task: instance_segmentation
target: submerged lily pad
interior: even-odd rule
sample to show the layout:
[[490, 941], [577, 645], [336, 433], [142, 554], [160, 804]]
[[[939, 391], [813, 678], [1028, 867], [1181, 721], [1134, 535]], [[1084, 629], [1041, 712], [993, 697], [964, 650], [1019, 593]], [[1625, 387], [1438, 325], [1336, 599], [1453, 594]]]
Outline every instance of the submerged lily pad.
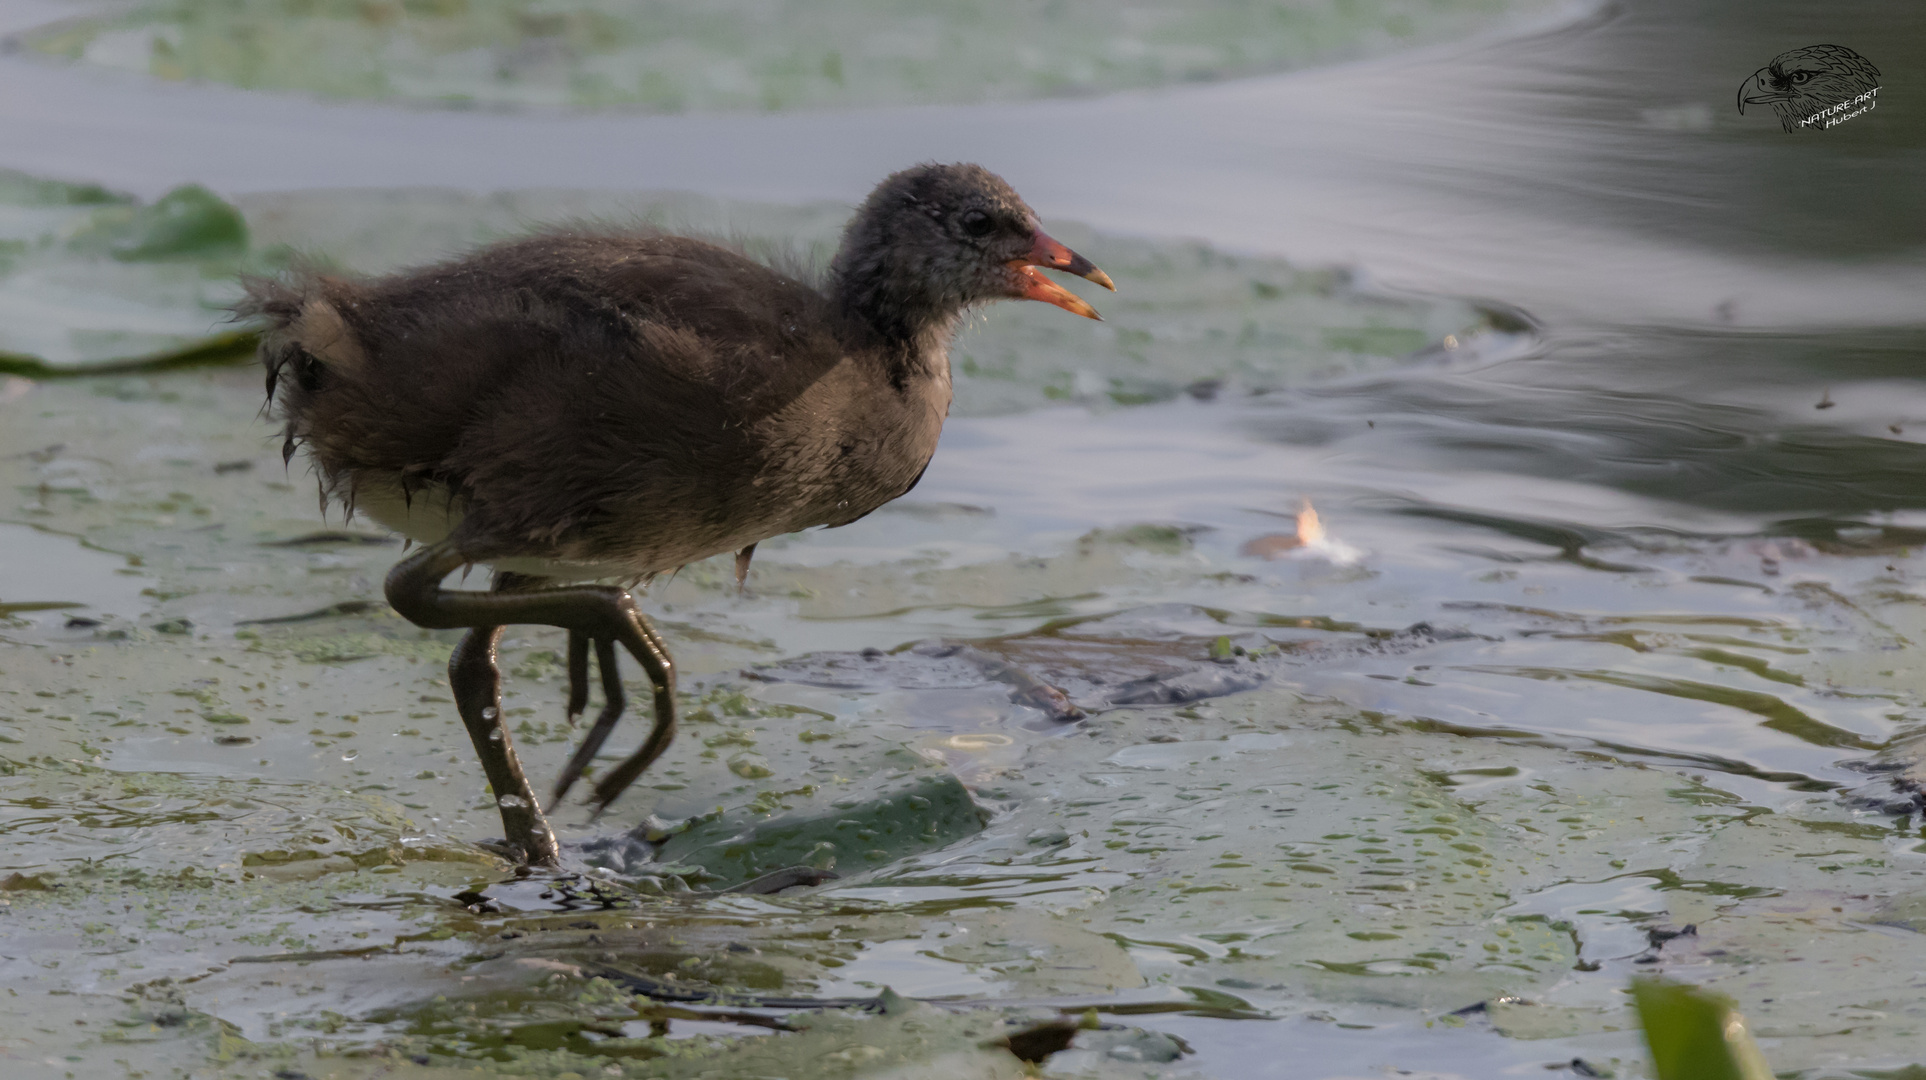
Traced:
[[209, 79], [245, 87], [445, 104], [635, 106], [669, 113], [689, 109], [757, 109], [1022, 99], [1225, 77], [1363, 56], [1454, 37], [1551, 6], [1539, 0], [1300, 0], [1260, 5], [1224, 0], [1153, 0], [1126, 5], [1110, 0], [1078, 0], [1042, 5], [1016, 0], [964, 0], [910, 7], [870, 0], [769, 0], [744, 7], [683, 0], [636, 5], [613, 0], [367, 0], [151, 0], [126, 12], [49, 27], [26, 40], [45, 53], [171, 79]]
[[[1810, 551], [1761, 579], [1756, 548], [1678, 530], [1662, 540], [1376, 511], [1351, 495], [1318, 500], [1332, 531], [1371, 550], [1363, 568], [1240, 555], [1245, 537], [1286, 527], [1302, 484], [1352, 451], [1316, 424], [1274, 423], [1275, 444], [1236, 426], [1293, 416], [1278, 401], [1113, 408], [1223, 379], [1258, 389], [1401, 361], [1366, 352], [1456, 333], [1469, 308], [1359, 296], [1340, 275], [1061, 230], [1120, 277], [1102, 327], [1035, 305], [998, 307], [957, 344], [980, 367], [1001, 333], [1030, 332], [1007, 376], [962, 372], [960, 412], [1024, 409], [1062, 393], [1101, 408], [957, 421], [918, 497], [841, 531], [773, 539], [740, 592], [726, 557], [656, 583], [645, 605], [675, 652], [685, 705], [679, 739], [597, 823], [575, 802], [553, 815], [571, 857], [636, 823], [671, 851], [653, 866], [522, 877], [479, 851], [500, 820], [446, 686], [451, 633], [407, 627], [381, 602], [381, 576], [400, 552], [317, 519], [310, 479], [283, 466], [250, 370], [0, 384], [0, 538], [29, 556], [0, 597], [96, 607], [19, 613], [0, 622], [0, 779], [10, 843], [0, 891], [31, 1054], [102, 1075], [140, 1039], [143, 1065], [208, 1075], [701, 1075], [996, 1075], [1015, 1012], [1142, 1026], [1142, 1034], [1080, 1030], [1042, 1076], [1251, 1075], [1290, 1051], [1327, 1075], [1531, 1073], [1576, 1058], [1630, 1076], [1644, 1055], [1623, 992], [1635, 974], [1660, 970], [1738, 999], [1785, 1069], [1901, 1069], [1918, 1054], [1915, 975], [1926, 963], [1918, 830], [1832, 789], [1867, 778], [1846, 765], [1921, 723], [1926, 559], [1909, 533], [1859, 553]], [[674, 211], [821, 252], [846, 212], [546, 194], [485, 198], [419, 193], [257, 198], [240, 203], [257, 255], [293, 243], [370, 272], [524, 227], [521, 216]], [[504, 633], [504, 731], [541, 785], [581, 736], [565, 722], [565, 635], [519, 626]], [[772, 999], [869, 1002], [882, 1016], [825, 1016], [822, 1041], [714, 1026], [793, 1011]], [[780, 863], [821, 861], [829, 842], [843, 878], [769, 896], [700, 891]], [[629, 663], [629, 718], [594, 765], [605, 769], [640, 741], [650, 692]], [[28, 218], [128, 211], [75, 189], [20, 203]], [[1431, 484], [1416, 457], [1382, 473], [1377, 492]], [[60, 256], [133, 272], [197, 261], [127, 262], [65, 245]], [[1386, 400], [1356, 379], [1311, 404]], [[955, 1012], [896, 1011], [904, 997], [948, 998]], [[1257, 320], [1251, 346], [1226, 328]]]
[[17, 762], [0, 783], [0, 831], [11, 853], [0, 870], [54, 872], [59, 878], [107, 866], [122, 874], [173, 874], [185, 867], [239, 866], [264, 873], [297, 868], [308, 876], [400, 862], [406, 824], [392, 804], [315, 785], [227, 781], [175, 774], [114, 772], [69, 763], [32, 760]]
[[40, 621], [81, 617], [94, 622], [118, 616], [128, 618], [138, 616], [150, 603], [140, 593], [147, 579], [123, 557], [92, 548], [77, 539], [23, 525], [0, 522], [0, 588], [0, 626], [10, 619], [28, 617]]
[[[161, 367], [247, 357], [253, 337], [226, 321], [240, 271], [273, 272], [297, 255], [347, 273], [385, 273], [548, 224], [622, 222], [733, 237], [755, 256], [787, 256], [820, 268], [832, 253], [849, 210], [835, 205], [780, 206], [719, 202], [683, 195], [532, 191], [477, 195], [435, 190], [306, 192], [242, 197], [231, 206], [198, 187], [179, 188], [147, 207], [124, 201], [96, 203], [89, 189], [16, 178], [0, 185], [0, 212], [11, 192], [20, 216], [20, 255], [11, 265], [0, 259], [0, 371], [30, 375]], [[1281, 260], [1232, 257], [1203, 244], [1112, 238], [1066, 222], [1052, 230], [1111, 272], [1121, 292], [1097, 298], [1108, 322], [1093, 323], [1040, 304], [1000, 303], [970, 321], [952, 349], [958, 414], [1006, 413], [1067, 401], [1130, 406], [1191, 394], [1211, 398], [1227, 387], [1256, 391], [1384, 369], [1429, 343], [1433, 359], [1515, 349], [1525, 336], [1494, 331], [1487, 316], [1461, 301], [1360, 292], [1341, 271], [1298, 269]]]
[[715, 887], [725, 888], [776, 870], [798, 866], [849, 873], [872, 869], [924, 852], [937, 850], [982, 830], [987, 817], [953, 773], [934, 773], [861, 791], [828, 790], [810, 804], [772, 816], [755, 808], [740, 808], [692, 825], [663, 844], [657, 857], [667, 863], [702, 867], [714, 880]]

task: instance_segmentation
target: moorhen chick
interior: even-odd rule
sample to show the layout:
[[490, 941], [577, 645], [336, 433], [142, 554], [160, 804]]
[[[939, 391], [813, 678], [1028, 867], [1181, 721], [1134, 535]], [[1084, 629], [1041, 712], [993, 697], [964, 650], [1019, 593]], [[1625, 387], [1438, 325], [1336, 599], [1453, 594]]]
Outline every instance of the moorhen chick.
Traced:
[[[556, 865], [559, 848], [502, 723], [496, 646], [506, 624], [544, 624], [568, 630], [569, 720], [587, 706], [588, 650], [595, 649], [606, 704], [553, 789], [558, 801], [599, 750], [624, 708], [616, 645], [640, 662], [654, 687], [654, 727], [637, 751], [597, 780], [591, 800], [600, 812], [667, 748], [676, 727], [674, 667], [667, 648], [625, 587], [589, 581], [639, 582], [717, 553], [736, 552], [739, 582], [758, 540], [811, 527], [849, 524], [912, 489], [931, 459], [952, 395], [947, 343], [970, 307], [1000, 298], [1036, 299], [1094, 319], [1098, 313], [1035, 269], [1061, 269], [1115, 290], [1102, 270], [1042, 232], [1033, 212], [1003, 179], [974, 164], [926, 164], [888, 176], [857, 210], [821, 280], [761, 264], [727, 245], [654, 231], [556, 230], [492, 246], [451, 262], [366, 281], [302, 271], [282, 280], [251, 280], [238, 311], [261, 324], [268, 402], [285, 424], [284, 458], [304, 444], [317, 468], [322, 494], [424, 545], [389, 573], [384, 592], [398, 613], [423, 628], [468, 628], [449, 660], [450, 686], [497, 800], [511, 853], [530, 864]], [[491, 592], [443, 588], [445, 576], [476, 563], [495, 568]]]

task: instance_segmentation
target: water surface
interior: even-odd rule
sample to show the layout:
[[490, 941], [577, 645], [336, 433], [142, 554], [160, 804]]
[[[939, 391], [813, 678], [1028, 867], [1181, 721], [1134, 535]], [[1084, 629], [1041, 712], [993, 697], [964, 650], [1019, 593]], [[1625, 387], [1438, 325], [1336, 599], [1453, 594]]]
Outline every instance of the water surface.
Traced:
[[[453, 114], [167, 84], [12, 55], [0, 63], [0, 165], [157, 194], [189, 179], [292, 222], [308, 188], [683, 189], [792, 207], [709, 209], [807, 245], [878, 175], [921, 157], [979, 158], [1132, 267], [1106, 333], [997, 309], [960, 341], [959, 411], [915, 496], [850, 527], [765, 544], [745, 596], [720, 564], [692, 567], [649, 597], [691, 681], [689, 730], [616, 818], [682, 820], [722, 806], [805, 813], [845, 782], [954, 774], [994, 812], [982, 831], [800, 895], [599, 905], [541, 898], [468, 843], [494, 827], [439, 673], [449, 642], [385, 615], [377, 588], [395, 547], [318, 531], [309, 478], [284, 471], [245, 371], [8, 384], [0, 392], [1, 529], [30, 530], [44, 586], [0, 630], [10, 917], [6, 979], [60, 993], [32, 999], [38, 1033], [4, 1045], [27, 1068], [114, 1067], [127, 1048], [89, 1025], [140, 1033], [166, 1068], [439, 1071], [478, 1055], [525, 1072], [682, 1068], [649, 1041], [653, 1019], [723, 1055], [736, 1028], [641, 1012], [619, 984], [576, 978], [611, 940], [629, 970], [805, 995], [914, 994], [1037, 1009], [1097, 1007], [1116, 1026], [1050, 1062], [1045, 1075], [1489, 1076], [1587, 1066], [1640, 1075], [1620, 991], [1633, 973], [1662, 970], [1736, 996], [1777, 1068], [1815, 1079], [1916, 1061], [1922, 836], [1860, 763], [1921, 724], [1921, 355], [1918, 106], [1905, 91], [1926, 51], [1921, 16], [1894, 7], [1627, 3], [1571, 12], [1561, 23], [1344, 66], [1075, 101], [771, 115]], [[1830, 40], [1864, 51], [1888, 80], [1878, 110], [1831, 131], [1794, 135], [1732, 106], [1739, 81], [1784, 49]], [[790, 1036], [839, 1068], [1008, 1069], [949, 1015], [911, 1013]], [[567, 754], [555, 635], [511, 634], [507, 709], [538, 776]], [[1060, 686], [1093, 715], [1068, 726], [1012, 695], [1011, 668]], [[1283, 551], [1306, 498], [1340, 547]], [[1238, 346], [1239, 323], [1262, 300], [1261, 330], [1278, 344]], [[570, 808], [559, 825], [575, 841], [609, 832]], [[1351, 343], [1418, 335], [1401, 361]], [[60, 586], [86, 566], [132, 589]], [[1160, 1064], [1165, 1035], [1195, 1052]]]

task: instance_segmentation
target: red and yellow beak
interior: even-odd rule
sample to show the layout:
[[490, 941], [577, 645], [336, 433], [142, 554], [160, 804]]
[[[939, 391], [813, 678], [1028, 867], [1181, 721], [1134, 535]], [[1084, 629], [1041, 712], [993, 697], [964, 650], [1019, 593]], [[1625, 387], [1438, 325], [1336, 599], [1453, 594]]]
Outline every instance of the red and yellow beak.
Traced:
[[1033, 247], [1028, 254], [1007, 264], [1013, 272], [1013, 297], [1045, 302], [1090, 319], [1101, 321], [1101, 316], [1086, 302], [1040, 273], [1035, 267], [1045, 267], [1075, 274], [1115, 292], [1115, 287], [1110, 277], [1088, 260], [1037, 229], [1034, 235]]

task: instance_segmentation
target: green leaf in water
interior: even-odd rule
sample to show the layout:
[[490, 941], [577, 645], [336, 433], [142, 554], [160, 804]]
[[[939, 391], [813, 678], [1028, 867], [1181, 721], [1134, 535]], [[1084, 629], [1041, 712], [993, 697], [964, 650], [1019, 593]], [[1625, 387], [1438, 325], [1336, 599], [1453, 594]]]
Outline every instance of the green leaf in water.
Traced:
[[132, 201], [131, 197], [91, 183], [70, 183], [36, 177], [10, 170], [0, 169], [0, 203], [27, 206], [76, 206], [127, 203]]
[[1659, 1080], [1773, 1080], [1773, 1075], [1729, 999], [1708, 991], [1655, 978], [1634, 979], [1632, 992]]
[[[726, 205], [687, 196], [548, 191], [467, 197], [438, 191], [337, 191], [252, 195], [230, 205], [201, 187], [182, 187], [146, 206], [94, 189], [0, 172], [0, 373], [34, 377], [207, 365], [246, 359], [254, 344], [253, 333], [227, 324], [225, 308], [240, 296], [238, 273], [276, 273], [296, 257], [349, 274], [386, 272], [529, 230], [532, 224], [593, 219], [646, 221], [675, 228], [745, 235], [751, 252], [806, 251], [815, 264], [827, 263], [847, 216], [847, 207]], [[1006, 305], [960, 340], [956, 415], [982, 415], [1027, 410], [1051, 401], [1076, 400], [1103, 407], [1167, 400], [1187, 391], [1208, 398], [1228, 386], [1268, 389], [1394, 366], [1412, 348], [1453, 335], [1476, 337], [1480, 315], [1461, 302], [1415, 297], [1365, 296], [1332, 288], [1326, 273], [1300, 270], [1280, 261], [1234, 257], [1200, 244], [1108, 238], [1064, 221], [1052, 229], [1127, 284], [1101, 324], [1068, 327], [1040, 305]], [[1091, 546], [1178, 556], [1192, 549], [1195, 528], [1180, 523], [1146, 523], [1093, 533]], [[1326, 331], [1345, 338], [1341, 348], [1324, 342]], [[1271, 287], [1254, 293], [1253, 277]]]
[[247, 264], [248, 228], [239, 210], [197, 185], [177, 188], [147, 207], [94, 185], [64, 183], [0, 171], [0, 334], [0, 373], [39, 378], [86, 371], [152, 370], [228, 362], [252, 353], [253, 334], [224, 327], [226, 306], [240, 295], [234, 276], [243, 269], [272, 270], [274, 263], [259, 258]]
[[754, 803], [697, 823], [667, 840], [657, 854], [658, 862], [700, 866], [720, 889], [787, 866], [810, 865], [847, 874], [873, 868], [910, 855], [937, 849], [983, 830], [987, 816], [953, 773], [935, 770], [900, 781], [884, 781], [864, 791], [841, 794], [831, 802], [829, 791], [813, 804], [772, 816]]
[[108, 249], [115, 258], [128, 262], [183, 258], [198, 258], [226, 254], [240, 255], [248, 245], [248, 228], [239, 211], [200, 185], [186, 185], [172, 190], [151, 205], [137, 210], [117, 229]]

